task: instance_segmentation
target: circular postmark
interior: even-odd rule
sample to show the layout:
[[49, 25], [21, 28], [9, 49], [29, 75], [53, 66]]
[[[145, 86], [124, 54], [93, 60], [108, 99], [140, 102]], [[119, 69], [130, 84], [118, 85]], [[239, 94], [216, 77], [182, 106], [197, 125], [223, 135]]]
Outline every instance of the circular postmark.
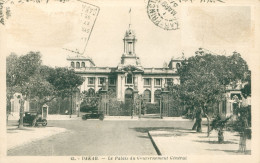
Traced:
[[150, 20], [157, 26], [164, 29], [165, 30], [175, 30], [179, 29], [179, 25], [177, 17], [178, 15], [177, 13], [178, 9], [178, 5], [177, 0], [149, 0], [148, 2], [147, 9], [147, 13], [149, 17]]

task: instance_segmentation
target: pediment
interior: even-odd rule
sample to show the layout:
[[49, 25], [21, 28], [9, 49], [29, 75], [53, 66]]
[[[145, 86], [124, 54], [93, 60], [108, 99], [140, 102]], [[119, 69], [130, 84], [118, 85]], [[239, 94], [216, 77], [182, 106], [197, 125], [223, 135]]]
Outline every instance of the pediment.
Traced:
[[143, 71], [142, 67], [138, 67], [133, 65], [125, 65], [127, 66], [118, 67], [117, 71], [126, 72], [143, 72]]

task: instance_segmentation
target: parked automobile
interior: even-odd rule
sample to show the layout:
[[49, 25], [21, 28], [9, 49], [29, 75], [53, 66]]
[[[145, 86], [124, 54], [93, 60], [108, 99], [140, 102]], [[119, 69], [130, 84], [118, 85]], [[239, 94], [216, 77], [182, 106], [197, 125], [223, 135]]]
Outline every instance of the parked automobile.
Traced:
[[28, 125], [33, 126], [33, 122], [36, 117], [37, 119], [35, 123], [35, 126], [38, 126], [40, 123], [42, 126], [46, 126], [47, 124], [47, 120], [42, 118], [41, 115], [34, 112], [25, 112], [25, 116], [23, 118], [23, 123], [30, 124]]
[[104, 114], [102, 113], [97, 112], [99, 111], [90, 111], [88, 112], [84, 115], [82, 117], [83, 120], [92, 119], [96, 119], [103, 120], [104, 118]]

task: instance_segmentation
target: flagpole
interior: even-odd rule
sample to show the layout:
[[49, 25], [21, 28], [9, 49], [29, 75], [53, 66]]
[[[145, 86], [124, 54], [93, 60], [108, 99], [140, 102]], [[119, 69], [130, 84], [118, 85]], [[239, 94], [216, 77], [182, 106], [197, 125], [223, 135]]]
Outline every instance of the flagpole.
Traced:
[[130, 20], [129, 29], [131, 28], [131, 7], [129, 11], [130, 16]]

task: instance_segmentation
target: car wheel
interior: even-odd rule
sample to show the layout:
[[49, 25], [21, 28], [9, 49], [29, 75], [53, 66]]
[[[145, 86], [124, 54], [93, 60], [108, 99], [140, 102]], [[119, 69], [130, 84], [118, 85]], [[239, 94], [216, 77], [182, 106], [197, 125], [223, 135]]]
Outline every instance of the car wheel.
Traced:
[[42, 125], [43, 126], [47, 126], [47, 120], [43, 120]]

